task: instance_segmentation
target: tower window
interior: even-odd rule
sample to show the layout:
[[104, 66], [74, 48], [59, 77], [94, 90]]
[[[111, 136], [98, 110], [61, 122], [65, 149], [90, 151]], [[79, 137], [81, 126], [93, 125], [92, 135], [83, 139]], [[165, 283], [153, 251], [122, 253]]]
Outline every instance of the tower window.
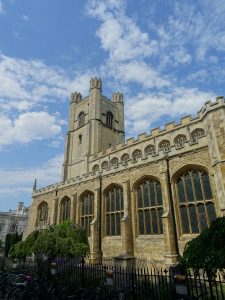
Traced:
[[79, 144], [82, 144], [82, 135], [80, 133], [79, 138]]
[[85, 117], [84, 112], [81, 112], [78, 117], [78, 126], [80, 127], [84, 125], [85, 123]]
[[112, 128], [113, 122], [113, 114], [111, 112], [107, 112], [106, 119], [106, 123], [108, 127]]

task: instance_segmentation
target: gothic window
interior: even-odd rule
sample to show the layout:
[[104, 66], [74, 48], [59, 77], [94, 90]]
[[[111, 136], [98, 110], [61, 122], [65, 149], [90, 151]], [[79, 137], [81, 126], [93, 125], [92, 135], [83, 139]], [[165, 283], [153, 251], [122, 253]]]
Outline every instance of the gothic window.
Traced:
[[106, 161], [104, 161], [101, 166], [103, 171], [103, 169], [108, 169], [108, 162]]
[[93, 174], [97, 174], [95, 173], [99, 172], [99, 166], [97, 164], [93, 166], [92, 170]]
[[80, 133], [79, 138], [79, 144], [82, 144], [82, 135]]
[[123, 216], [124, 205], [123, 202], [123, 192], [122, 188], [114, 186], [105, 194], [105, 198], [106, 218], [106, 235], [109, 236], [117, 236], [121, 234], [121, 220]]
[[94, 217], [94, 194], [90, 192], [85, 194], [81, 198], [81, 224], [83, 228], [85, 228], [88, 237], [89, 236], [91, 235], [90, 230], [90, 224], [92, 221]]
[[47, 222], [48, 214], [48, 204], [45, 202], [43, 202], [39, 205], [38, 210], [38, 219], [37, 217], [38, 224]]
[[63, 222], [69, 219], [70, 219], [70, 199], [67, 197], [66, 197], [62, 199], [61, 204], [61, 222]]
[[177, 181], [177, 192], [178, 200], [179, 212], [181, 223], [182, 230], [183, 234], [189, 234], [202, 232], [204, 229], [209, 227], [211, 223], [216, 217], [214, 205], [214, 201], [211, 189], [208, 172], [197, 170], [190, 170], [180, 175]]
[[111, 159], [111, 165], [113, 168], [117, 168], [118, 166], [118, 158], [115, 157]]
[[108, 113], [107, 111], [106, 120], [106, 125], [111, 128], [112, 128], [113, 124], [113, 114], [109, 111]]
[[176, 149], [180, 149], [180, 148], [184, 147], [184, 143], [186, 140], [186, 136], [184, 135], [177, 135], [179, 136], [175, 137], [174, 142]]
[[141, 150], [137, 149], [133, 152], [132, 157], [133, 157], [133, 161], [137, 161], [138, 159], [138, 158], [142, 157], [142, 153]]
[[125, 153], [125, 155], [124, 153], [121, 157], [121, 161], [124, 166], [128, 164], [129, 160], [129, 155]]
[[80, 127], [84, 125], [85, 123], [85, 116], [84, 112], [81, 112], [78, 117], [78, 126]]
[[205, 131], [202, 129], [195, 129], [191, 134], [192, 143], [193, 142], [197, 142], [197, 140], [205, 135]]
[[149, 178], [145, 179], [141, 181], [138, 185], [136, 189], [137, 201], [137, 209], [138, 229], [138, 233], [141, 235], [163, 234], [162, 220], [163, 208], [163, 203], [161, 185], [159, 181], [155, 179]]
[[166, 153], [170, 151], [170, 142], [168, 140], [164, 140], [160, 142], [159, 146], [159, 150], [163, 150], [163, 153]]
[[17, 225], [14, 223], [10, 225], [10, 233], [15, 233], [17, 230]]
[[145, 153], [147, 156], [150, 155], [154, 155], [155, 153], [155, 146], [153, 145], [148, 145], [145, 149]]

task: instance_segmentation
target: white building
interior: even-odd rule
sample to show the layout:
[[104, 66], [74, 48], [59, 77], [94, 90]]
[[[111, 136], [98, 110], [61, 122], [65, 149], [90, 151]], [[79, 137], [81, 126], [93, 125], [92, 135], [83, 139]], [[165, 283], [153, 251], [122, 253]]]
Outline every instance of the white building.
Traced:
[[27, 225], [29, 208], [24, 206], [24, 202], [19, 202], [18, 204], [18, 208], [15, 210], [10, 210], [7, 212], [0, 212], [0, 238], [4, 243], [7, 234], [9, 233], [13, 233], [18, 232], [18, 234], [20, 234], [24, 232]]

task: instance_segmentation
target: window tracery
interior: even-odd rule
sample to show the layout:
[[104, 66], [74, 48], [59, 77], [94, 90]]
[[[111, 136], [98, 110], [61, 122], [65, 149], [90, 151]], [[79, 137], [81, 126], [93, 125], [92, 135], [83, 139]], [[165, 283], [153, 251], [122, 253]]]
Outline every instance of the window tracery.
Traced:
[[119, 159], [115, 157], [111, 159], [111, 165], [113, 168], [117, 168], [119, 163], [118, 160]]
[[166, 153], [170, 151], [170, 142], [168, 140], [164, 140], [160, 142], [159, 145], [159, 150], [163, 150], [163, 153]]
[[138, 158], [142, 157], [142, 153], [140, 149], [136, 149], [133, 153], [133, 155], [132, 153], [133, 161], [137, 161], [138, 159]]
[[174, 142], [176, 149], [180, 149], [180, 148], [184, 147], [184, 143], [186, 142], [186, 136], [184, 135], [177, 135], [179, 136], [175, 137]]
[[138, 233], [142, 235], [163, 234], [162, 220], [163, 208], [163, 203], [161, 186], [160, 182], [155, 179], [151, 178], [146, 178], [140, 182], [136, 189], [137, 201], [137, 209], [138, 229]]
[[177, 187], [178, 202], [181, 225], [183, 234], [190, 234], [202, 232], [204, 229], [209, 227], [211, 223], [216, 217], [215, 207], [208, 173], [197, 169], [192, 169], [180, 175], [176, 183]]
[[145, 153], [147, 156], [150, 155], [154, 155], [155, 153], [155, 146], [153, 145], [148, 145], [145, 149]]
[[109, 111], [108, 113], [107, 111], [106, 120], [106, 125], [111, 128], [112, 128], [113, 124], [113, 114]]
[[81, 197], [81, 224], [82, 226], [85, 230], [87, 234], [87, 236], [91, 236], [90, 228], [90, 224], [92, 221], [94, 217], [94, 194], [90, 192], [85, 194]]
[[78, 126], [80, 127], [84, 125], [85, 123], [85, 116], [84, 112], [81, 112], [78, 117]]
[[123, 216], [124, 211], [123, 194], [123, 189], [119, 187], [115, 186], [113, 186], [105, 195], [105, 201], [106, 221], [106, 235], [109, 236], [117, 236], [121, 234], [121, 220]]
[[62, 199], [61, 204], [61, 222], [63, 222], [69, 219], [70, 219], [70, 204], [71, 202], [69, 198], [67, 197], [66, 197]]
[[129, 154], [126, 153], [122, 155], [121, 158], [122, 165], [124, 166], [128, 164], [129, 160], [130, 159]]
[[195, 129], [191, 134], [191, 135], [192, 142], [197, 142], [198, 139], [204, 136], [205, 136], [205, 132], [204, 129], [198, 128], [199, 129]]

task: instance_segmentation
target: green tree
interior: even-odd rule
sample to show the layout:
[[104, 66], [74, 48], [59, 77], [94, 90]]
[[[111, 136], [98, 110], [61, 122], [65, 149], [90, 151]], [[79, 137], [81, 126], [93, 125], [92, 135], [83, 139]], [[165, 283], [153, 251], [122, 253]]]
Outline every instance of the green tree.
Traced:
[[89, 250], [88, 239], [86, 235], [85, 230], [70, 222], [67, 221], [59, 225], [55, 225], [51, 226], [47, 229], [44, 229], [32, 232], [26, 239], [26, 240], [17, 244], [10, 249], [9, 256], [16, 258], [24, 258], [33, 254], [38, 257], [43, 255], [43, 254], [47, 255], [48, 259], [50, 260], [55, 257], [60, 256], [65, 256], [69, 257], [74, 256], [84, 256], [88, 254]]
[[9, 233], [6, 235], [5, 244], [5, 256], [8, 256], [10, 249], [13, 245], [22, 240], [22, 233], [20, 236], [17, 232], [15, 233]]
[[207, 229], [203, 231], [200, 235], [186, 244], [182, 260], [183, 264], [188, 268], [200, 269], [200, 268], [204, 269], [208, 272], [212, 271], [215, 269], [221, 269], [225, 268], [225, 217], [221, 217], [212, 222], [211, 226]]

